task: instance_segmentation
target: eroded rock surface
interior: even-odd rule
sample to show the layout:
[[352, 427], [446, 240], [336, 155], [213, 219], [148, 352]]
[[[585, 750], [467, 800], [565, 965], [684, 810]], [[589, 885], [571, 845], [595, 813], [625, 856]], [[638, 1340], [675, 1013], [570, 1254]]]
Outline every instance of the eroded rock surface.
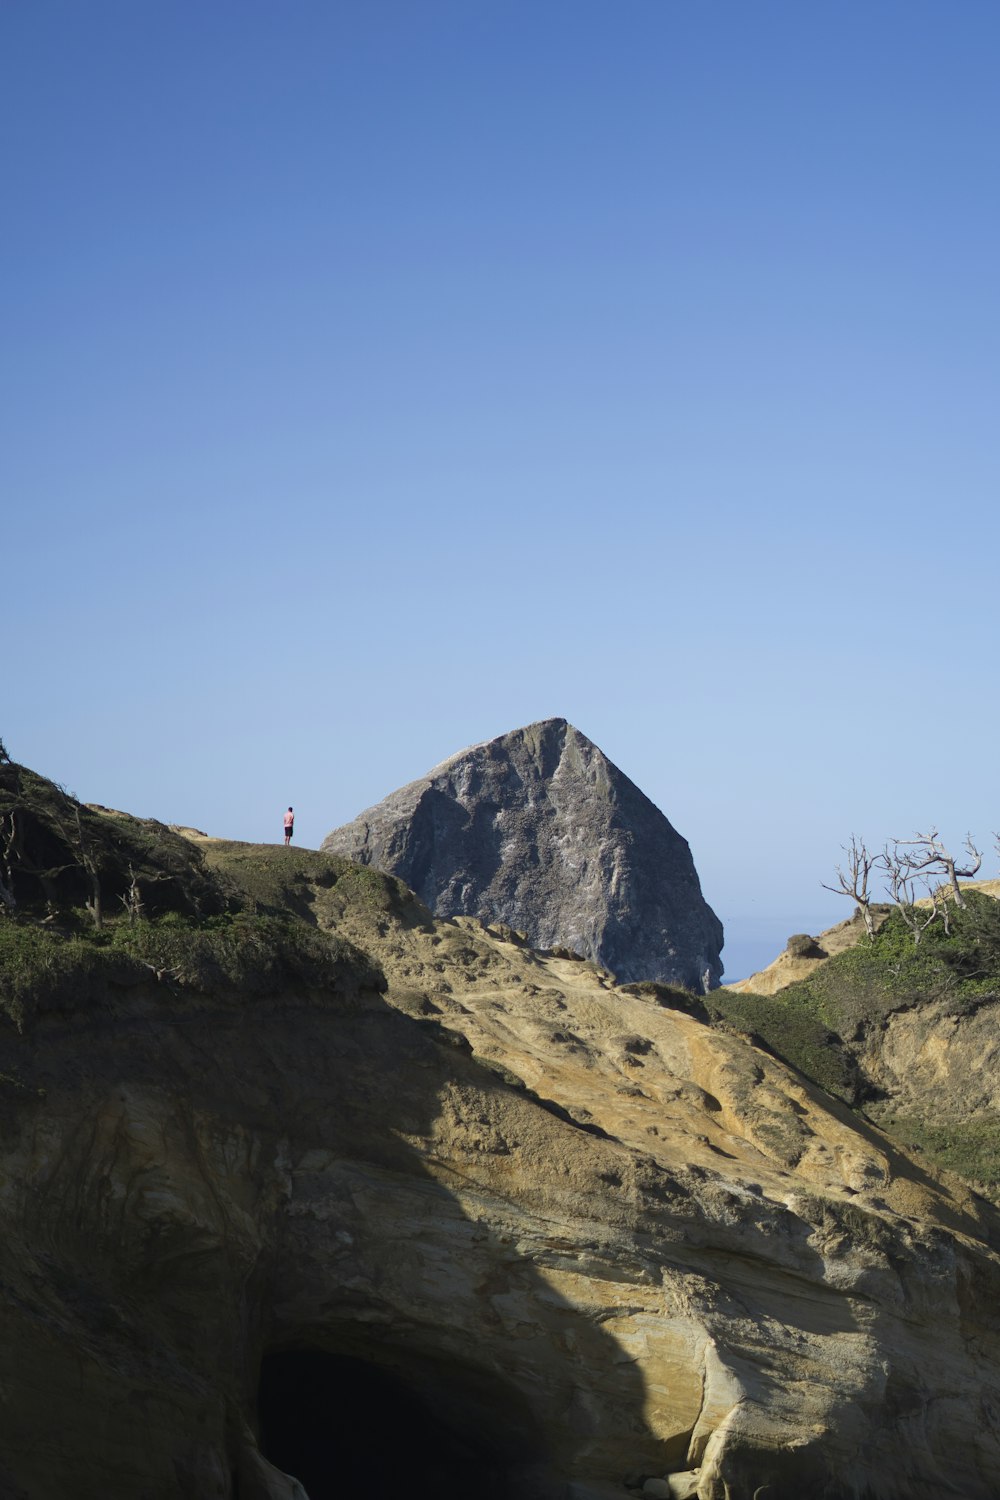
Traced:
[[[0, 1033], [3, 1342], [0, 1346], [0, 1492], [14, 1500], [126, 1497], [316, 1500], [335, 1492], [606, 1500], [669, 1474], [669, 1492], [719, 1500], [810, 1496], [986, 1500], [1000, 1491], [999, 1217], [955, 1182], [938, 1180], [764, 1052], [659, 1003], [656, 988], [623, 991], [591, 965], [537, 954], [504, 930], [463, 918], [438, 922], [396, 882], [344, 861], [289, 850], [281, 879], [317, 925], [368, 956], [368, 968], [343, 958], [326, 985], [241, 995], [164, 976], [78, 993]], [[275, 897], [261, 877], [286, 851], [216, 843], [203, 856], [267, 906]]]
[[711, 988], [721, 977], [722, 925], [703, 897], [688, 844], [647, 797], [593, 743], [564, 720], [552, 718], [460, 752], [327, 836], [322, 848], [392, 873], [403, 879], [438, 916], [470, 915], [486, 922], [501, 921], [524, 933], [535, 948], [565, 947], [610, 969], [621, 981], [658, 980], [696, 990]]

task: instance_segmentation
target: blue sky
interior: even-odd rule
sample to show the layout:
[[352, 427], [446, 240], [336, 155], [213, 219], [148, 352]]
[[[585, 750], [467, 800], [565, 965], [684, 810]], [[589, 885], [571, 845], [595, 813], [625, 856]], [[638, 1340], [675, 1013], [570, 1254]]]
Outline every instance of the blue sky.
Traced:
[[92, 800], [246, 839], [280, 838], [280, 810], [294, 802], [306, 844], [457, 749], [542, 717], [567, 716], [646, 791], [690, 841], [706, 895], [726, 924], [729, 978], [774, 954], [790, 932], [829, 925], [849, 909], [820, 888], [852, 830], [876, 842], [936, 823], [953, 842], [975, 832], [995, 873], [996, 619], [1000, 213], [1000, 10], [984, 0], [795, 1], [371, 0], [295, 3], [35, 0], [0, 7], [0, 143], [5, 228], [0, 239], [0, 487], [4, 638], [0, 730], [12, 754]]

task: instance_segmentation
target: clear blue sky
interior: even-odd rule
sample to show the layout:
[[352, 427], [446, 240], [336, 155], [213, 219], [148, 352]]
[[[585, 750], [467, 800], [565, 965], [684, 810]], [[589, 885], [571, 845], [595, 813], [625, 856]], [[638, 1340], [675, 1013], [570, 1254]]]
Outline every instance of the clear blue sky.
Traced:
[[544, 716], [567, 716], [648, 793], [690, 841], [706, 894], [728, 927], [727, 976], [737, 978], [799, 929], [817, 930], [849, 910], [820, 887], [852, 830], [876, 842], [936, 822], [951, 840], [978, 833], [996, 874], [997, 613], [1000, 326], [1000, 10], [992, 0], [705, 0], [352, 0], [212, 0], [8, 0], [0, 8], [3, 230], [0, 236], [1, 732], [12, 754], [92, 800], [250, 840], [276, 838], [289, 801], [306, 844], [457, 749]]

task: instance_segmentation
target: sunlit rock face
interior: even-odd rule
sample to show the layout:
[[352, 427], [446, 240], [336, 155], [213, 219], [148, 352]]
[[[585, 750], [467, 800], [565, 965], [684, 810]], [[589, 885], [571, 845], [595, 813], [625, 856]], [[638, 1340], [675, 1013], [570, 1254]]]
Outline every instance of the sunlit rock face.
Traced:
[[[336, 1493], [609, 1500], [653, 1476], [703, 1500], [870, 1496], [874, 1500], [986, 1499], [1000, 1493], [1000, 1264], [992, 1248], [1000, 1223], [990, 1207], [923, 1174], [885, 1140], [747, 1042], [659, 1004], [656, 989], [621, 990], [590, 964], [545, 956], [468, 918], [437, 921], [397, 883], [334, 859], [292, 851], [295, 891], [317, 925], [364, 950], [368, 968], [343, 961], [324, 986], [240, 993], [197, 988], [168, 976], [78, 994], [0, 1034], [3, 1339], [0, 1343], [0, 1493], [15, 1500], [156, 1496], [156, 1500], [321, 1500]], [[251, 866], [259, 851], [218, 844], [205, 857]]]
[[703, 897], [689, 846], [652, 802], [584, 735], [560, 718], [525, 727], [459, 753], [329, 835], [322, 848], [397, 875], [439, 916], [471, 915], [487, 922], [501, 921], [524, 933], [535, 948], [566, 947], [610, 969], [622, 981], [657, 980], [701, 991], [719, 983], [723, 927]]

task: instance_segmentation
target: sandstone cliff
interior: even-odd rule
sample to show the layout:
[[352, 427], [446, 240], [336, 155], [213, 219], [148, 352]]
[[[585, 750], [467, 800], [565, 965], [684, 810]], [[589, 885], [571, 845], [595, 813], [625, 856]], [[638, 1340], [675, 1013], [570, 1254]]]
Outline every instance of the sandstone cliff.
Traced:
[[701, 1002], [650, 984], [619, 988], [592, 965], [533, 952], [509, 930], [461, 918], [437, 921], [400, 883], [367, 868], [307, 851], [216, 843], [201, 845], [197, 870], [229, 904], [219, 915], [125, 921], [110, 934], [0, 923], [0, 1190], [5, 1228], [0, 1257], [5, 1336], [0, 1347], [0, 1493], [15, 1500], [317, 1499], [343, 1493], [622, 1500], [649, 1475], [698, 1500], [991, 1498], [1000, 1488], [1000, 1217], [956, 1182], [925, 1173], [881, 1135], [760, 1050], [699, 1020]]
[[649, 800], [590, 740], [560, 718], [525, 727], [457, 754], [327, 836], [322, 848], [397, 875], [439, 916], [472, 915], [486, 922], [501, 921], [524, 933], [536, 948], [566, 947], [610, 969], [621, 981], [660, 980], [698, 990], [713, 987], [721, 974], [722, 926], [702, 895], [688, 844]]

